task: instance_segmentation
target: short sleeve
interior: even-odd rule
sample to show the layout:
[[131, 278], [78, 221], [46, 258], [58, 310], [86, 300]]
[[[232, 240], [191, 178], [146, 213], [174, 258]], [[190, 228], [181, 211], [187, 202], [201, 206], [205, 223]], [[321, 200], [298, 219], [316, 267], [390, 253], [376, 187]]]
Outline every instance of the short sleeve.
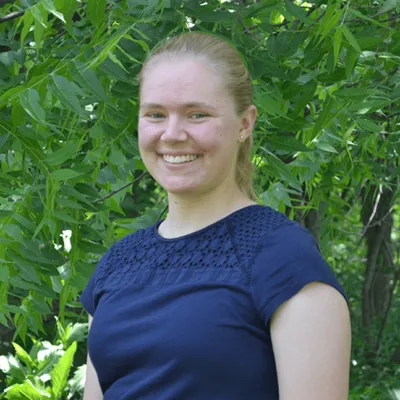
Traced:
[[93, 317], [97, 307], [97, 305], [99, 300], [100, 292], [97, 281], [98, 281], [98, 275], [102, 273], [103, 267], [107, 261], [110, 251], [108, 251], [100, 260], [97, 265], [94, 272], [91, 276], [87, 285], [83, 291], [80, 297], [80, 301], [83, 306], [88, 313]]
[[255, 259], [252, 270], [251, 285], [255, 305], [264, 323], [268, 326], [271, 316], [277, 309], [281, 305], [292, 297], [308, 284], [314, 282], [322, 282], [335, 288], [347, 299], [344, 290], [337, 280], [334, 273], [322, 256], [315, 240], [310, 232], [297, 223], [294, 222], [270, 232], [261, 244], [261, 249]]

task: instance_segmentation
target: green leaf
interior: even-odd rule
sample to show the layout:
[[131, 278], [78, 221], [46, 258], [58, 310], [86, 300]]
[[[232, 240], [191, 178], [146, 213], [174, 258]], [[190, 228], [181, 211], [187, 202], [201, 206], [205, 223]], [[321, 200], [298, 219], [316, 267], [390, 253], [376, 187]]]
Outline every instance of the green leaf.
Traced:
[[107, 15], [105, 11], [106, 11], [106, 4], [107, 6], [106, 0], [87, 0], [86, 14], [89, 20], [96, 28], [96, 29], [100, 29], [103, 25], [105, 21], [105, 19]]
[[325, 142], [320, 142], [318, 141], [314, 143], [317, 148], [326, 152], [334, 153], [338, 153], [336, 149], [331, 145]]
[[319, 114], [317, 120], [314, 125], [311, 138], [308, 138], [310, 141], [317, 137], [321, 132], [323, 128], [327, 127], [334, 117], [335, 113], [332, 112], [332, 107], [333, 109], [334, 102], [332, 98], [329, 98], [324, 102], [322, 110]]
[[11, 210], [0, 210], [0, 219], [6, 218], [11, 216], [15, 213]]
[[47, 28], [47, 23], [46, 25], [47, 19], [47, 12], [43, 6], [42, 2], [37, 4], [30, 8], [30, 10], [34, 18], [43, 28]]
[[299, 191], [301, 191], [301, 186], [296, 178], [293, 174], [289, 166], [285, 164], [277, 157], [266, 149], [261, 148], [268, 154], [264, 156], [267, 163], [268, 163], [268, 167], [272, 172], [274, 177], [279, 178], [283, 180], [288, 182], [290, 186]]
[[317, 36], [320, 35], [319, 43], [323, 42], [322, 41], [328, 34], [338, 23], [344, 11], [344, 8], [340, 10], [337, 10], [338, 4], [337, 2], [336, 4], [329, 7], [328, 7], [325, 15], [320, 22], [320, 27]]
[[187, 8], [186, 11], [188, 16], [194, 17], [201, 20], [201, 21], [214, 23], [218, 23], [222, 21], [227, 21], [232, 19], [232, 14], [228, 11], [219, 11], [214, 9], [214, 7], [200, 6], [194, 8]]
[[111, 152], [108, 158], [111, 163], [118, 166], [119, 165], [123, 165], [126, 161], [126, 159], [121, 149], [113, 145], [111, 148]]
[[360, 128], [370, 132], [380, 132], [381, 129], [379, 125], [378, 125], [374, 122], [368, 119], [358, 119], [360, 120], [356, 120], [356, 121]]
[[267, 94], [262, 92], [257, 93], [259, 92], [256, 91], [255, 96], [256, 94], [256, 100], [257, 104], [263, 112], [273, 115], [278, 115], [283, 116], [284, 114], [283, 110], [281, 108], [281, 104], [278, 102], [273, 98]]
[[309, 18], [307, 16], [307, 15], [306, 11], [304, 7], [300, 7], [294, 4], [295, 3], [291, 0], [286, 0], [285, 2], [286, 10], [293, 16], [297, 19], [303, 22], [308, 24], [314, 22]]
[[38, 92], [34, 89], [30, 88], [20, 93], [20, 104], [29, 115], [35, 120], [40, 123], [45, 123], [45, 112], [40, 103], [41, 103], [40, 98]]
[[87, 118], [88, 114], [82, 107], [76, 95], [84, 95], [81, 89], [74, 83], [62, 76], [52, 75], [52, 77], [54, 84], [50, 87], [55, 96], [60, 100], [61, 104], [82, 117]]
[[54, 216], [62, 221], [69, 223], [76, 224], [80, 222], [78, 221], [73, 218], [68, 214], [62, 211], [54, 211]]
[[104, 255], [108, 249], [103, 246], [99, 244], [94, 243], [83, 240], [79, 240], [79, 249], [83, 252], [87, 254], [87, 253], [91, 253], [100, 255]]
[[27, 9], [23, 17], [23, 21], [24, 25], [21, 32], [21, 38], [20, 40], [22, 45], [24, 45], [25, 39], [28, 34], [29, 33], [31, 28], [34, 21], [34, 18], [31, 12], [31, 9]]
[[32, 232], [33, 233], [36, 227], [36, 224], [30, 220], [24, 217], [23, 215], [15, 213], [14, 215], [13, 213], [13, 219], [17, 222], [28, 231]]
[[33, 364], [33, 360], [32, 359], [26, 351], [18, 344], [14, 342], [12, 342], [12, 344], [15, 350], [16, 354], [21, 361], [23, 361], [28, 368], [32, 368]]
[[36, 283], [40, 285], [41, 283], [40, 277], [33, 266], [26, 263], [22, 264], [18, 264], [21, 270], [20, 273], [20, 277], [26, 281]]
[[87, 88], [89, 92], [96, 96], [97, 98], [102, 100], [106, 102], [106, 103], [110, 103], [110, 101], [106, 94], [104, 89], [100, 81], [95, 72], [92, 68], [86, 68], [85, 64], [78, 61], [75, 61], [76, 68], [77, 72], [76, 79], [81, 85], [83, 87]]
[[346, 98], [348, 97], [357, 99], [364, 100], [368, 97], [374, 95], [379, 95], [379, 92], [374, 89], [371, 89], [363, 87], [358, 87], [360, 88], [345, 88], [337, 90], [333, 92], [334, 96], [339, 97]]
[[35, 292], [38, 288], [37, 285], [30, 283], [27, 282], [20, 278], [16, 276], [15, 276], [10, 279], [11, 284], [18, 288], [25, 290], [35, 290]]
[[17, 242], [23, 245], [24, 245], [24, 237], [20, 227], [17, 225], [9, 223], [5, 226], [4, 231], [6, 234]]
[[26, 310], [25, 310], [22, 308], [14, 305], [8, 304], [3, 304], [2, 307], [6, 310], [13, 313], [20, 314], [26, 314]]
[[357, 52], [361, 53], [362, 51], [356, 39], [346, 25], [342, 25], [342, 30], [344, 35], [348, 41], [349, 43]]
[[55, 8], [57, 10], [61, 12], [64, 17], [66, 25], [66, 27], [69, 33], [73, 36], [72, 26], [73, 24], [73, 17], [76, 11], [78, 3], [77, 0], [54, 0]]
[[9, 269], [7, 265], [0, 265], [0, 282], [4, 282], [7, 283], [9, 279]]
[[105, 201], [108, 207], [115, 212], [120, 214], [125, 215], [125, 214], [119, 203], [117, 201], [115, 197], [114, 196], [109, 198]]
[[128, 76], [125, 71], [124, 68], [122, 68], [117, 64], [113, 62], [110, 58], [107, 58], [100, 64], [99, 69], [101, 70], [112, 77], [122, 81], [126, 81], [128, 80]]
[[75, 323], [71, 328], [71, 329], [67, 338], [67, 343], [77, 342], [81, 342], [86, 339], [88, 331], [88, 324], [86, 323]]
[[[138, 44], [142, 47], [143, 51], [146, 53], [150, 52], [150, 49], [147, 43], [142, 40], [138, 39], [135, 39], [127, 34], [126, 34], [121, 37]], [[149, 40], [149, 38], [143, 37], [147, 40]], [[143, 34], [139, 31], [138, 33], [142, 35]]]
[[80, 210], [82, 210], [84, 207], [80, 204], [79, 203], [68, 199], [60, 198], [56, 198], [56, 203], [64, 207]]
[[378, 14], [383, 14], [397, 7], [400, 7], [400, 0], [386, 0], [378, 11], [377, 15]]
[[32, 299], [31, 302], [32, 305], [36, 311], [43, 315], [53, 314], [52, 313], [52, 311], [49, 306], [46, 302], [45, 300], [39, 298], [37, 299]]
[[[46, 29], [37, 19], [34, 23], [34, 38], [35, 46], [37, 51], [43, 47], [42, 39]], [[47, 12], [46, 14], [46, 20], [47, 18]]]
[[51, 174], [53, 178], [57, 181], [63, 181], [75, 178], [82, 175], [82, 173], [71, 169], [62, 169], [54, 171]]
[[71, 394], [82, 391], [85, 383], [86, 377], [86, 369], [87, 371], [86, 365], [82, 365], [76, 369], [73, 376], [69, 382], [70, 384], [70, 390]]
[[339, 26], [336, 30], [334, 36], [334, 62], [335, 66], [338, 60], [341, 48], [342, 40], [342, 26]]
[[312, 150], [305, 145], [294, 137], [285, 136], [281, 136], [277, 137], [267, 136], [266, 140], [268, 147], [272, 146], [274, 148], [278, 150], [290, 151], [297, 152], [307, 152]]
[[[8, 327], [8, 322], [6, 318], [2, 312], [0, 312], [0, 323], [5, 326]], [[1, 366], [1, 357], [3, 356], [0, 356], [0, 370], [2, 369]]]
[[68, 143], [63, 146], [59, 149], [52, 153], [47, 155], [43, 160], [47, 165], [59, 165], [61, 164], [72, 157], [76, 152], [79, 145], [79, 143], [75, 142], [71, 142], [73, 143]]
[[277, 182], [273, 184], [272, 188], [272, 192], [275, 197], [284, 203], [284, 204], [289, 207], [293, 207], [292, 206], [289, 194], [287, 189], [281, 182]]
[[348, 112], [354, 112], [358, 114], [367, 114], [368, 112], [372, 112], [382, 108], [391, 103], [390, 99], [386, 100], [380, 100], [362, 101], [354, 103], [348, 106], [347, 109]]
[[66, 387], [67, 382], [70, 370], [72, 366], [74, 357], [77, 347], [77, 343], [73, 342], [71, 346], [70, 346], [54, 368], [51, 373], [52, 391], [53, 395], [56, 399], [61, 398]]
[[8, 67], [12, 66], [14, 62], [14, 53], [13, 51], [10, 51], [6, 52], [0, 53], [0, 63], [1, 63]]
[[51, 397], [50, 395], [45, 392], [40, 390], [34, 386], [30, 381], [27, 381], [22, 384], [16, 384], [7, 389], [6, 395], [6, 399], [13, 400], [23, 400], [27, 399], [32, 400], [44, 400]]
[[346, 77], [349, 78], [350, 78], [355, 66], [359, 56], [359, 53], [355, 50], [353, 48], [349, 48], [351, 49], [348, 49], [345, 60], [345, 67]]
[[63, 22], [65, 23], [64, 15], [56, 10], [55, 6], [52, 1], [53, 0], [42, 0], [41, 2], [43, 6], [48, 12], [52, 14]]
[[108, 56], [113, 62], [121, 67], [124, 71], [128, 72], [127, 70], [122, 63], [114, 53], [110, 52], [109, 51]]

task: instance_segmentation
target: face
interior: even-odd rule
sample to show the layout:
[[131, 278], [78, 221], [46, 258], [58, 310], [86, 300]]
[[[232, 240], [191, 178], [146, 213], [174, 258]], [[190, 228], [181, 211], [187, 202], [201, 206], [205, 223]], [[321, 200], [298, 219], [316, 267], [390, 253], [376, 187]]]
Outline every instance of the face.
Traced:
[[235, 167], [240, 135], [243, 134], [243, 120], [236, 114], [233, 101], [224, 88], [220, 79], [206, 62], [202, 60], [186, 59], [174, 61], [167, 59], [157, 61], [146, 70], [141, 88], [139, 122], [138, 127], [140, 152], [144, 163], [155, 180], [170, 193], [184, 193], [199, 194], [212, 190], [221, 185], [235, 186]]

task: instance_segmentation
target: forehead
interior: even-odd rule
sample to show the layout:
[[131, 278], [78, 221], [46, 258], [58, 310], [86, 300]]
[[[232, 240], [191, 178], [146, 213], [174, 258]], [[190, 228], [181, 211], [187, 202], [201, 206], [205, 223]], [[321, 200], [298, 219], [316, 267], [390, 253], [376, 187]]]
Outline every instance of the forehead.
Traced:
[[204, 102], [216, 107], [227, 101], [227, 94], [220, 78], [213, 68], [205, 60], [195, 59], [168, 59], [157, 60], [145, 70], [141, 88], [140, 99], [142, 103], [178, 104], [187, 103]]

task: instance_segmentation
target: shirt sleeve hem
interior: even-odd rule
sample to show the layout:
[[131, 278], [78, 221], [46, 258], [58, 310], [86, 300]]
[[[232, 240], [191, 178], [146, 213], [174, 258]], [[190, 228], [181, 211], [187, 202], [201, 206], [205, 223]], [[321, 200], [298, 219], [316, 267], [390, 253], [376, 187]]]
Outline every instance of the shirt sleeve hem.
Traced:
[[314, 276], [294, 283], [283, 292], [282, 292], [268, 303], [264, 308], [263, 313], [265, 323], [269, 325], [271, 317], [275, 313], [278, 308], [293, 297], [299, 292], [306, 286], [311, 283], [317, 282], [321, 283], [326, 284], [336, 289], [344, 298], [348, 305], [348, 300], [345, 293], [343, 289], [337, 282], [321, 277], [316, 277]]

